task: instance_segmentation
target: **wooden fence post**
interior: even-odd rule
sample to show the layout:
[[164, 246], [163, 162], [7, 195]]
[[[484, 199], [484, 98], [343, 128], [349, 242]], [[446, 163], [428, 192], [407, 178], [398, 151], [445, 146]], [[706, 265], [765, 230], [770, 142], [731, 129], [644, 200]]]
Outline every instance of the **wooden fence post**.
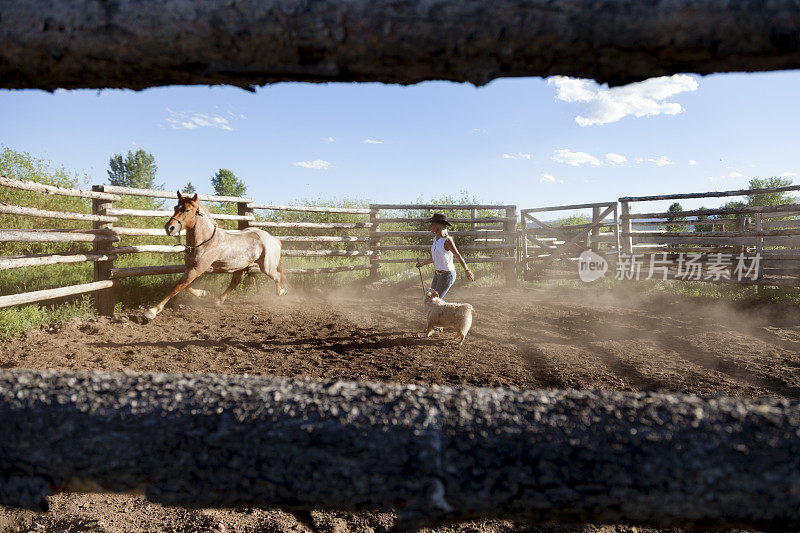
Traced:
[[370, 228], [370, 235], [369, 246], [372, 253], [369, 259], [370, 263], [370, 270], [369, 281], [374, 282], [381, 280], [381, 264], [379, 261], [381, 257], [380, 246], [380, 238], [378, 234], [380, 230], [380, 210], [370, 205], [370, 209], [369, 220], [372, 225]]
[[[747, 215], [736, 215], [735, 230], [742, 233], [746, 230], [747, 222]], [[746, 245], [742, 245], [738, 247], [737, 253], [745, 253], [748, 247]]]
[[[240, 216], [254, 216], [254, 211], [251, 204], [246, 202], [237, 202], [237, 214]], [[239, 220], [236, 227], [240, 230], [245, 229], [251, 226], [250, 220]]]
[[527, 273], [528, 268], [528, 264], [527, 260], [528, 256], [528, 247], [527, 226], [528, 222], [526, 216], [525, 210], [520, 211], [520, 221], [521, 225], [520, 230], [520, 245], [519, 260], [521, 264], [523, 276]]
[[[592, 252], [599, 252], [599, 248], [600, 244], [597, 239], [600, 234], [600, 226], [595, 226], [591, 231], [590, 243]], [[600, 207], [592, 207], [592, 221], [593, 223], [597, 222], [600, 215]]]
[[622, 252], [628, 254], [632, 254], [632, 225], [630, 217], [630, 205], [628, 201], [621, 200], [621, 215], [619, 223], [621, 224], [622, 230], [621, 240], [622, 248]]
[[[755, 231], [760, 234], [763, 230], [763, 217], [762, 213], [755, 213]], [[763, 249], [764, 237], [761, 235], [757, 235], [755, 249], [757, 255], [760, 256], [763, 254]], [[763, 258], [759, 260], [759, 264], [757, 279], [761, 280], [763, 276]], [[757, 291], [760, 292], [761, 286], [757, 286]]]
[[[98, 314], [106, 316], [113, 316], [115, 304], [114, 288], [110, 287], [95, 292], [95, 303]], [[93, 279], [95, 282], [109, 280], [111, 279], [111, 270], [113, 267], [113, 258], [106, 261], [95, 261], [93, 264]], [[92, 199], [92, 214], [99, 215], [106, 215], [108, 210], [114, 203], [108, 200]], [[93, 222], [93, 229], [109, 229], [113, 227], [113, 223], [109, 222]], [[109, 247], [108, 241], [95, 241], [92, 248], [95, 252]], [[104, 192], [104, 187], [101, 185], [93, 185], [92, 191]]]
[[[503, 223], [503, 230], [506, 234], [503, 239], [505, 244], [516, 244], [512, 253], [507, 254], [513, 257], [517, 258], [518, 242], [517, 236], [513, 234], [516, 230], [516, 223], [517, 211], [516, 206], [507, 206], [505, 212], [506, 219]], [[506, 287], [517, 287], [517, 267], [518, 261], [516, 260], [513, 262], [504, 262], [503, 266], [505, 277]]]

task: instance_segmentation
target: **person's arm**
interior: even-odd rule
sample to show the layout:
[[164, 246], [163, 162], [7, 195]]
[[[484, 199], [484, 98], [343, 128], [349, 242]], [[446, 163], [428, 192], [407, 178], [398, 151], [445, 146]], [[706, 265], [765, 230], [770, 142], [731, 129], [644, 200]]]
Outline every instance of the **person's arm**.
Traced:
[[433, 263], [433, 258], [421, 261], [418, 258], [416, 266], [418, 269], [421, 268], [426, 265]]
[[467, 277], [470, 281], [474, 281], [474, 274], [468, 267], [464, 259], [458, 250], [456, 246], [452, 237], [448, 237], [444, 245], [445, 249], [446, 249], [452, 252], [454, 256], [463, 268]]

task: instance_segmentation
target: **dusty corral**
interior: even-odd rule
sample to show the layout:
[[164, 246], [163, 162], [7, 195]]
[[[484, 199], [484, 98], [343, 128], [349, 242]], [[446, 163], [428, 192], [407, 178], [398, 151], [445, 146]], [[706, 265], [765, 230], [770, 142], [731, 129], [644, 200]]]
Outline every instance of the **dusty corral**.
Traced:
[[[232, 297], [224, 308], [186, 296], [151, 323], [144, 323], [137, 314], [75, 322], [28, 333], [26, 337], [0, 345], [1, 367], [93, 369], [140, 371], [239, 373], [498, 387], [604, 389], [630, 391], [671, 391], [712, 395], [800, 397], [800, 312], [784, 306], [690, 299], [661, 292], [644, 296], [627, 287], [614, 290], [532, 287], [515, 290], [456, 287], [448, 299], [472, 303], [476, 310], [474, 325], [463, 347], [458, 347], [455, 333], [445, 332], [426, 339], [421, 336], [425, 323], [420, 289], [384, 292], [295, 293], [280, 300], [271, 294]], [[305, 530], [311, 521], [319, 531], [373, 531], [390, 527], [394, 518], [386, 514], [315, 513], [299, 517], [280, 511], [247, 508], [232, 510], [195, 510], [164, 508], [130, 495], [74, 494], [53, 496], [48, 515], [0, 508], [0, 529], [19, 531], [280, 531]], [[447, 529], [463, 531], [506, 531], [532, 528], [505, 522], [482, 522]], [[594, 531], [601, 528], [582, 526], [558, 531]]]

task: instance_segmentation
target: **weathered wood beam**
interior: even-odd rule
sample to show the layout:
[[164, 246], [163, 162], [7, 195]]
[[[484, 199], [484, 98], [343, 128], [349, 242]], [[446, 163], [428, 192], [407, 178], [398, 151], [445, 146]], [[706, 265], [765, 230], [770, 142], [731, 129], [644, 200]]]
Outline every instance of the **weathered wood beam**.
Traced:
[[398, 510], [398, 523], [408, 526], [486, 517], [542, 521], [647, 524], [662, 527], [742, 528], [764, 530], [793, 530], [800, 527], [800, 433], [800, 403], [782, 399], [700, 398], [693, 395], [591, 391], [533, 391], [305, 380], [274, 377], [111, 373], [44, 370], [1, 370], [0, 375], [0, 424], [4, 435], [0, 451], [0, 504], [46, 510], [46, 496], [53, 490], [86, 489], [112, 491], [142, 490], [151, 502], [192, 507], [251, 505], [305, 509]]
[[711, 73], [716, 72], [781, 70], [800, 67], [800, 2], [793, 0], [762, 2], [722, 2], [715, 0], [606, 0], [602, 2], [587, 0], [434, 0], [322, 0], [318, 1], [246, 0], [225, 3], [212, 0], [5, 0], [0, 7], [0, 87], [44, 89], [122, 87], [134, 89], [175, 84], [228, 84], [244, 87], [282, 81], [372, 81], [407, 84], [436, 79], [485, 84], [498, 77], [569, 75], [619, 84], [680, 72]]

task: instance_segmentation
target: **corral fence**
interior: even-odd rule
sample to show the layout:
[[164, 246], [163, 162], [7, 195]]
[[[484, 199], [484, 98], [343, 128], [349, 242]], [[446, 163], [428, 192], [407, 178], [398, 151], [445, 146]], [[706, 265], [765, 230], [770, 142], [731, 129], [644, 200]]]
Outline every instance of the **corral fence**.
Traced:
[[[230, 232], [253, 227], [265, 228], [283, 243], [282, 256], [306, 260], [339, 258], [343, 264], [335, 266], [309, 266], [305, 262], [303, 268], [283, 268], [286, 274], [325, 274], [369, 270], [369, 279], [376, 282], [381, 276], [381, 265], [387, 263], [413, 263], [430, 248], [430, 232], [425, 221], [435, 210], [448, 212], [456, 226], [452, 234], [471, 263], [503, 263], [506, 283], [512, 286], [516, 281], [517, 246], [516, 205], [460, 205], [376, 204], [361, 208], [260, 204], [249, 198], [208, 195], [197, 195], [211, 211], [215, 219]], [[113, 314], [115, 304], [114, 287], [121, 280], [136, 277], [182, 273], [185, 269], [182, 259], [186, 249], [179, 239], [166, 236], [162, 223], [174, 213], [163, 206], [164, 200], [175, 199], [174, 192], [95, 184], [91, 190], [47, 185], [0, 176], [0, 186], [47, 195], [71, 196], [91, 200], [91, 213], [56, 211], [0, 203], [0, 214], [39, 219], [59, 219], [91, 224], [91, 228], [67, 229], [45, 228], [0, 228], [0, 242], [45, 243], [91, 243], [92, 251], [16, 255], [0, 257], [0, 270], [82, 262], [93, 263], [93, 281], [69, 286], [0, 296], [0, 307], [24, 304], [94, 292], [99, 314]], [[134, 254], [156, 254], [160, 257], [176, 257], [180, 260], [162, 264], [125, 266], [125, 258]], [[145, 207], [131, 199], [147, 200]], [[160, 238], [159, 244], [148, 243], [154, 238]], [[418, 252], [412, 257], [401, 252]]]
[[[517, 207], [513, 205], [486, 205], [468, 204], [446, 205], [428, 204], [371, 204], [373, 224], [371, 238], [373, 278], [380, 278], [380, 264], [393, 263], [415, 263], [419, 257], [425, 257], [430, 249], [431, 234], [426, 221], [435, 211], [447, 213], [448, 219], [453, 225], [449, 233], [457, 243], [458, 249], [467, 257], [469, 263], [502, 263], [506, 285], [515, 286], [517, 277], [516, 272], [518, 240], [517, 223]], [[396, 216], [397, 211], [411, 212], [412, 216]], [[415, 252], [414, 256], [407, 255], [407, 252]], [[408, 230], [409, 225], [418, 229]], [[406, 252], [399, 255], [395, 252]]]
[[[535, 279], [541, 276], [555, 277], [559, 275], [566, 277], [574, 277], [577, 268], [575, 264], [582, 251], [590, 250], [596, 253], [602, 253], [608, 258], [614, 260], [619, 250], [619, 232], [617, 202], [594, 203], [552, 206], [521, 210], [521, 262], [525, 279]], [[554, 221], [550, 220], [556, 212], [570, 211], [575, 213], [570, 218]], [[592, 210], [589, 217], [582, 212]]]
[[[199, 195], [211, 210], [214, 218], [230, 232], [253, 227], [265, 228], [283, 243], [282, 255], [302, 262], [294, 268], [285, 267], [286, 274], [326, 274], [367, 270], [370, 282], [382, 279], [382, 264], [412, 264], [429, 253], [430, 233], [426, 221], [434, 211], [446, 213], [453, 226], [450, 232], [469, 263], [501, 263], [506, 285], [514, 287], [519, 272], [528, 280], [556, 277], [577, 277], [581, 254], [588, 249], [606, 259], [610, 271], [605, 275], [623, 279], [659, 278], [779, 286], [800, 286], [800, 204], [757, 205], [762, 195], [799, 191], [800, 186], [775, 188], [621, 198], [617, 201], [540, 207], [521, 210], [518, 218], [516, 205], [476, 204], [372, 204], [363, 208], [266, 204], [256, 203], [252, 198]], [[162, 223], [174, 213], [162, 204], [176, 195], [171, 192], [96, 184], [89, 190], [22, 181], [0, 176], [0, 186], [43, 195], [69, 196], [91, 201], [91, 213], [60, 211], [0, 203], [0, 215], [91, 224], [91, 228], [0, 228], [0, 243], [90, 243], [92, 250], [0, 256], [0, 270], [85, 262], [93, 263], [92, 282], [0, 296], [0, 307], [23, 304], [94, 292], [99, 313], [112, 314], [115, 306], [114, 287], [123, 278], [182, 273], [184, 245], [165, 234]], [[676, 211], [633, 212], [632, 206], [683, 199], [701, 200], [739, 196], [757, 199], [749, 204]], [[126, 258], [138, 254], [157, 254], [181, 259], [167, 264], [131, 264]], [[328, 260], [326, 266], [313, 265], [314, 258]], [[557, 213], [571, 212], [569, 217], [557, 219]], [[160, 238], [158, 245], [142, 240]], [[144, 205], [130, 199], [147, 200]]]
[[[621, 254], [625, 261], [624, 274], [631, 278], [639, 275], [645, 267], [652, 276], [653, 265], [657, 265], [655, 276], [660, 279], [679, 279], [695, 281], [726, 282], [774, 286], [800, 286], [800, 205], [793, 203], [778, 205], [757, 205], [763, 195], [799, 191], [800, 185], [787, 187], [620, 198]], [[746, 196], [754, 200], [747, 205], [741, 202], [717, 208], [702, 208], [683, 211], [652, 211], [633, 213], [633, 204], [640, 205], [660, 201], [715, 199]]]

